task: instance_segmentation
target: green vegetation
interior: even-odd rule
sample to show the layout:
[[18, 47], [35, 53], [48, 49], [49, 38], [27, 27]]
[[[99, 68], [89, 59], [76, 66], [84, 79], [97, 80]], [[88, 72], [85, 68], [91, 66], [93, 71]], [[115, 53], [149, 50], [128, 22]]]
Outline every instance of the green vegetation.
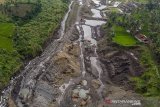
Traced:
[[40, 13], [29, 22], [17, 28], [18, 29], [17, 33], [18, 34], [14, 36], [14, 43], [16, 47], [16, 48], [20, 54], [27, 58], [33, 57], [37, 55], [42, 49], [42, 47], [43, 43], [47, 40], [48, 36], [52, 34], [60, 24], [60, 20], [61, 21], [64, 14], [67, 9], [67, 4], [62, 2], [61, 0], [53, 0], [55, 1], [50, 0], [46, 1], [47, 0], [41, 0], [42, 5], [42, 9]]
[[0, 23], [0, 36], [7, 37], [11, 37], [13, 32], [14, 32], [14, 27], [15, 29], [14, 24], [10, 23]]
[[[117, 43], [120, 44], [126, 44], [125, 42], [131, 41], [131, 37], [128, 41], [128, 36], [124, 41], [124, 35], [129, 35], [125, 32], [124, 28], [130, 30], [130, 34], [133, 35], [139, 34], [141, 33], [146, 35], [152, 42], [146, 45], [144, 44], [138, 44], [139, 56], [141, 64], [141, 65], [144, 69], [144, 73], [140, 76], [138, 77], [134, 77], [133, 80], [135, 84], [135, 90], [145, 96], [150, 97], [160, 97], [160, 65], [160, 31], [160, 11], [159, 0], [148, 0], [148, 2], [135, 9], [131, 11], [129, 15], [127, 14], [110, 13], [108, 15], [110, 19], [108, 23], [108, 26], [118, 30], [117, 32], [115, 29], [115, 34], [114, 38], [111, 32], [110, 34], [113, 38], [112, 40]], [[120, 27], [117, 28], [117, 26], [120, 26]], [[119, 36], [116, 35], [118, 34]]]
[[26, 2], [16, 1], [7, 1], [5, 4], [1, 5], [0, 4], [0, 9], [1, 13], [5, 14], [11, 17], [14, 22], [16, 21], [16, 23], [21, 24], [22, 24], [28, 20], [32, 19], [31, 18], [36, 16], [41, 10], [41, 3], [40, 1], [34, 2], [29, 2], [29, 0], [26, 4]]
[[135, 87], [137, 92], [141, 93], [146, 96], [160, 96], [160, 91], [159, 93], [160, 89], [160, 77], [157, 64], [154, 61], [154, 56], [153, 58], [152, 54], [148, 48], [149, 47], [143, 46], [141, 46], [141, 56], [140, 61], [143, 66], [144, 66], [145, 70], [142, 76], [140, 77], [134, 77], [133, 80], [135, 83], [136, 87]]
[[149, 1], [147, 0], [135, 0], [136, 2], [143, 3], [147, 3]]
[[0, 48], [1, 48], [9, 50], [13, 50], [12, 36], [14, 31], [15, 27], [13, 23], [6, 23], [0, 22]]
[[8, 14], [11, 15], [13, 15], [11, 16], [15, 18], [13, 19], [18, 18], [29, 19], [34, 15], [36, 15], [36, 12], [37, 14], [39, 10], [40, 12], [41, 8], [40, 4], [26, 3], [16, 3], [15, 5], [11, 6], [10, 7], [8, 10]]
[[0, 89], [3, 87], [5, 87], [13, 74], [17, 72], [20, 68], [22, 64], [20, 58], [20, 57], [16, 51], [9, 52], [2, 49], [0, 49]]
[[8, 16], [4, 14], [0, 11], [0, 22], [9, 22], [10, 20], [10, 18]]
[[115, 26], [113, 27], [115, 35], [113, 38], [113, 42], [114, 42], [123, 46], [132, 46], [136, 45], [136, 41], [137, 42], [135, 38], [128, 33], [126, 31], [123, 27], [117, 26]]
[[145, 69], [144, 73], [140, 78], [136, 78], [134, 79], [136, 86], [136, 90], [146, 96], [151, 96], [155, 97], [156, 96], [160, 97], [160, 75], [159, 77], [160, 72], [159, 68], [160, 60], [160, 38], [159, 32], [160, 28], [160, 21], [159, 16], [160, 18], [160, 13], [159, 0], [149, 0], [149, 2], [145, 5], [140, 8], [136, 9], [128, 18], [129, 19], [133, 19], [132, 23], [135, 24], [131, 26], [135, 26], [136, 23], [137, 28], [141, 27], [143, 29], [138, 29], [140, 33], [141, 32], [143, 33], [147, 36], [152, 40], [152, 42], [148, 48], [146, 47], [141, 47], [141, 58], [140, 60]]
[[42, 47], [43, 43], [47, 40], [50, 35], [51, 37], [53, 33], [60, 25], [60, 23], [67, 9], [68, 4], [67, 3], [68, 0], [31, 0], [33, 1], [27, 0], [19, 0], [13, 1], [7, 0], [5, 4], [0, 5], [0, 89], [1, 89], [6, 86], [11, 77], [12, 76], [18, 71], [23, 64], [22, 62], [26, 59], [31, 59], [42, 51]]
[[120, 11], [119, 12], [118, 8], [113, 7], [109, 7], [105, 10], [108, 12], [119, 13]]
[[6, 49], [9, 50], [13, 50], [13, 44], [11, 39], [4, 37], [0, 37], [0, 48]]

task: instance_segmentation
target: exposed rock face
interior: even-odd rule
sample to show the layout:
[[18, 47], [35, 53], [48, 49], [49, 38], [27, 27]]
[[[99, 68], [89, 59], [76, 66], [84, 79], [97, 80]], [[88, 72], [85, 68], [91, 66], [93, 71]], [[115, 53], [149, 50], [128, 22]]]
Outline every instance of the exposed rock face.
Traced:
[[[64, 49], [63, 47], [62, 51], [56, 53], [46, 64], [47, 68], [45, 72], [46, 73], [43, 73], [44, 71], [38, 75], [39, 76], [34, 79], [36, 80], [31, 80], [29, 81], [30, 85], [32, 83], [33, 86], [24, 87], [20, 90], [18, 100], [18, 104], [16, 104], [20, 107], [26, 106], [33, 107], [57, 107], [57, 99], [61, 94], [60, 90], [59, 89], [60, 85], [61, 85], [66, 81], [67, 81], [72, 77], [79, 76], [80, 72], [80, 65], [78, 60], [79, 52], [79, 48], [78, 44], [73, 44], [71, 43], [70, 45], [66, 44], [64, 44]], [[10, 103], [12, 103], [12, 100], [10, 100]]]
[[[13, 107], [16, 105], [19, 107], [109, 107], [113, 105], [107, 105], [104, 98], [116, 99], [120, 100], [126, 97], [126, 99], [134, 99], [140, 98], [134, 92], [126, 90], [125, 86], [129, 80], [129, 77], [139, 75], [141, 74], [141, 69], [138, 63], [134, 57], [128, 53], [124, 51], [120, 51], [118, 49], [107, 44], [107, 40], [103, 37], [103, 41], [99, 45], [98, 51], [99, 57], [97, 54], [97, 45], [92, 45], [88, 40], [84, 40], [84, 34], [83, 27], [79, 29], [83, 31], [78, 35], [83, 35], [79, 40], [82, 40], [77, 42], [78, 36], [77, 30], [74, 29], [73, 32], [69, 31], [65, 34], [64, 40], [59, 40], [58, 42], [57, 49], [52, 52], [49, 57], [46, 57], [47, 60], [40, 58], [44, 63], [38, 63], [35, 70], [33, 65], [33, 69], [29, 69], [29, 71], [23, 79], [23, 83], [20, 89], [20, 93], [19, 91], [15, 91], [17, 88], [14, 89], [14, 92], [18, 93], [19, 92], [18, 96], [15, 100], [16, 104], [15, 105], [12, 99], [10, 97], [9, 103], [9, 107]], [[102, 37], [99, 31], [100, 27], [101, 26], [93, 27], [90, 26], [92, 31], [91, 37], [98, 40]], [[80, 11], [81, 15], [90, 17], [91, 13], [90, 10], [90, 6], [86, 5], [87, 6], [83, 6], [82, 10]], [[86, 23], [81, 21], [78, 25], [81, 26]], [[83, 0], [87, 4], [92, 1], [88, 0]], [[56, 45], [54, 44], [51, 46], [53, 47]], [[125, 107], [130, 107], [131, 105], [127, 106]], [[82, 65], [84, 61], [84, 66]], [[80, 63], [82, 64], [80, 68]]]
[[32, 106], [43, 107], [47, 105], [51, 102], [55, 100], [55, 98], [54, 98], [56, 95], [57, 94], [55, 89], [53, 88], [55, 87], [50, 86], [49, 83], [42, 81], [38, 83], [36, 88], [35, 91], [34, 101], [33, 99], [34, 105]]
[[[143, 69], [140, 64], [137, 57], [136, 57], [135, 53], [137, 52], [132, 49], [132, 53], [130, 50], [126, 50], [121, 47], [117, 46], [113, 43], [111, 41], [108, 36], [105, 35], [100, 39], [99, 37], [98, 48], [98, 52], [97, 50], [100, 60], [101, 60], [103, 69], [102, 80], [106, 85], [103, 90], [102, 95], [106, 100], [100, 105], [102, 107], [107, 105], [107, 107], [112, 107], [113, 104], [109, 104], [111, 100], [134, 100], [143, 100], [143, 98], [141, 95], [137, 94], [133, 91], [133, 87], [131, 82], [130, 81], [130, 80], [132, 77], [141, 75], [143, 73]], [[114, 106], [122, 106], [131, 107], [131, 105], [129, 104], [114, 104]], [[104, 35], [104, 32], [102, 29], [101, 35]]]
[[99, 37], [98, 46], [98, 53], [100, 57], [100, 59], [103, 64], [104, 69], [106, 69], [102, 76], [103, 77], [103, 81], [107, 82], [105, 78], [106, 78], [106, 76], [114, 83], [118, 85], [120, 85], [127, 86], [128, 88], [129, 82], [131, 77], [135, 76], [139, 76], [143, 73], [143, 69], [140, 64], [137, 57], [135, 57], [139, 55], [133, 53], [137, 53], [136, 49], [129, 49], [127, 50], [122, 47], [119, 46], [113, 43], [111, 39], [110, 38], [112, 37], [107, 36], [108, 33], [102, 27], [101, 30], [100, 34], [103, 35], [100, 39]]
[[123, 84], [128, 81], [129, 81], [130, 76], [138, 76], [142, 74], [142, 69], [139, 64], [132, 56], [125, 52], [121, 52], [120, 51], [116, 52], [108, 53], [109, 54], [104, 57], [106, 58], [101, 59], [104, 64], [106, 66], [108, 73], [107, 71], [107, 76], [109, 72], [109, 76], [113, 82], [119, 84]]
[[76, 26], [74, 26], [73, 30], [71, 35], [69, 35], [69, 38], [71, 41], [75, 41], [79, 39], [79, 34], [76, 28]]
[[[85, 80], [81, 80], [83, 81], [77, 81], [77, 83], [72, 86], [68, 89], [68, 93], [65, 94], [65, 99], [61, 106], [62, 107], [64, 107], [65, 104], [66, 107], [70, 107], [69, 103], [70, 104], [75, 105], [77, 105], [77, 107], [84, 107], [90, 104], [91, 104], [91, 94], [90, 90], [87, 85], [89, 83]], [[68, 104], [66, 104], [67, 102]], [[72, 107], [74, 107], [73, 105]], [[70, 99], [72, 100], [69, 100]]]

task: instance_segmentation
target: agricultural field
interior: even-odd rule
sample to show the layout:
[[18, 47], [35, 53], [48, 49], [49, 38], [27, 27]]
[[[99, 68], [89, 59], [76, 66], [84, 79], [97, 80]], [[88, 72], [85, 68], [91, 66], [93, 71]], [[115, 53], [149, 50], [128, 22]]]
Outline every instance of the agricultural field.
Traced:
[[137, 42], [135, 38], [128, 33], [127, 33], [125, 29], [119, 26], [115, 26], [113, 27], [115, 34], [115, 35], [112, 39], [114, 40], [112, 41], [123, 46], [132, 46], [136, 45], [136, 41]]
[[3, 8], [4, 4], [0, 6], [0, 89], [1, 89], [6, 86], [12, 76], [22, 67], [23, 63], [26, 59], [30, 59], [37, 55], [42, 49], [43, 44], [54, 31], [58, 28], [61, 21], [64, 15], [68, 8], [68, 4], [62, 0], [31, 0], [28, 4], [28, 0], [17, 0], [17, 3], [9, 3], [9, 8]]
[[14, 32], [15, 27], [13, 23], [6, 23], [0, 22], [0, 48], [8, 50], [13, 50], [13, 47], [12, 36]]
[[120, 13], [120, 10], [117, 8], [113, 7], [109, 7], [104, 11], [106, 12], [119, 13]]

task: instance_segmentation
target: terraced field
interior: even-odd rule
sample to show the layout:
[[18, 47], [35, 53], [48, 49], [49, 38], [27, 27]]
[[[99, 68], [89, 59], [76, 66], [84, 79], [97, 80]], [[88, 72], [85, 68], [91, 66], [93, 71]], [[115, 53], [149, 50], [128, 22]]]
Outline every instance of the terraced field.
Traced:
[[113, 38], [113, 42], [114, 42], [123, 46], [132, 46], [136, 45], [136, 41], [137, 42], [134, 37], [133, 37], [128, 33], [125, 31], [125, 29], [119, 26], [114, 26], [115, 34], [115, 36]]

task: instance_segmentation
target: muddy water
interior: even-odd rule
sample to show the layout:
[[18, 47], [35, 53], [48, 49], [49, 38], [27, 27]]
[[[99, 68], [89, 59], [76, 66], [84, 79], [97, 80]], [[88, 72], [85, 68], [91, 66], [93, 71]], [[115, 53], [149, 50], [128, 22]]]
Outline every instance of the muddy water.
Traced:
[[[104, 86], [101, 80], [101, 73], [103, 72], [100, 64], [96, 50], [97, 50], [97, 45], [96, 36], [95, 36], [97, 32], [94, 29], [97, 27], [102, 25], [106, 23], [105, 21], [99, 20], [95, 20], [83, 19], [83, 21], [76, 22], [76, 26], [78, 31], [79, 31], [79, 38], [80, 36], [78, 43], [79, 41], [80, 51], [81, 71], [81, 75], [80, 78], [74, 79], [70, 81], [66, 84], [63, 84], [60, 88], [62, 94], [60, 101], [60, 107], [64, 107], [64, 105], [67, 107], [73, 107], [73, 102], [70, 102], [70, 97], [68, 96], [73, 96], [67, 93], [71, 91], [74, 92], [72, 93], [78, 94], [79, 98], [82, 99], [87, 97], [92, 99], [90, 95], [89, 97], [88, 95], [90, 92], [90, 90], [95, 90], [91, 88], [89, 83], [93, 80], [91, 79], [91, 75], [88, 75], [88, 73], [86, 69], [88, 67], [85, 64], [86, 57], [90, 60], [91, 64], [91, 68], [93, 72], [95, 70], [97, 71], [98, 79], [96, 79], [100, 82], [100, 86], [97, 90], [98, 96], [100, 96]], [[90, 17], [98, 18], [102, 18], [101, 13], [102, 11], [100, 10], [104, 8], [107, 6], [102, 6], [100, 3], [100, 1], [94, 0], [95, 4], [96, 6], [97, 4], [97, 8], [92, 8], [91, 10], [93, 14], [94, 15]], [[89, 57], [84, 54], [85, 52], [85, 48], [87, 47], [93, 47], [93, 52], [94, 50], [93, 56], [91, 56]], [[77, 105], [74, 101], [74, 107], [78, 106], [79, 104]], [[77, 79], [82, 82], [76, 82]], [[83, 87], [90, 87], [89, 89]], [[71, 103], [71, 105], [70, 105], [66, 103]], [[85, 44], [87, 41], [88, 45]], [[74, 89], [73, 89], [70, 87], [74, 87]], [[91, 94], [96, 95], [95, 93], [93, 94], [93, 93]], [[65, 97], [62, 98], [62, 95], [63, 96]], [[94, 105], [90, 106], [92, 107]], [[81, 1], [80, 4], [81, 6]], [[67, 96], [67, 100], [66, 98]]]
[[97, 45], [97, 44], [96, 40], [92, 38], [92, 34], [91, 27], [86, 25], [82, 25], [82, 26], [84, 33], [84, 40], [86, 40], [90, 42], [91, 42], [92, 45]]
[[[36, 82], [34, 79], [35, 77], [41, 73], [45, 72], [45, 63], [47, 63], [50, 59], [53, 54], [61, 48], [61, 46], [58, 41], [59, 41], [63, 38], [65, 30], [65, 24], [71, 10], [71, 7], [73, 2], [71, 2], [69, 6], [69, 9], [64, 18], [61, 24], [60, 35], [59, 33], [60, 38], [59, 39], [52, 42], [44, 51], [40, 57], [39, 56], [29, 62], [28, 64], [21, 73], [17, 76], [12, 78], [7, 88], [2, 91], [2, 95], [0, 101], [0, 107], [6, 107], [8, 100], [10, 96], [11, 92], [14, 89], [12, 88], [19, 87], [21, 89], [25, 87], [30, 86], [24, 90], [28, 90], [27, 91], [31, 88], [33, 88]], [[21, 86], [16, 86], [16, 84], [21, 84]], [[19, 106], [23, 106], [21, 103]], [[22, 83], [21, 81], [22, 79]], [[19, 100], [18, 98], [17, 100]]]
[[93, 16], [91, 16], [97, 18], [95, 17], [100, 18], [101, 18], [101, 15], [99, 10], [95, 9], [91, 9], [91, 10], [93, 14]]
[[79, 43], [80, 41], [80, 52], [81, 64], [81, 68], [82, 76], [84, 77], [86, 73], [86, 71], [85, 68], [86, 70], [84, 61], [83, 48], [83, 41], [82, 43], [83, 38], [81, 29], [83, 28], [81, 28], [82, 26], [80, 28], [80, 25], [77, 25], [77, 28], [79, 32], [80, 36]]
[[88, 25], [94, 27], [102, 25], [106, 23], [105, 21], [95, 20], [89, 20], [85, 19], [85, 25]]
[[[92, 71], [96, 69], [97, 72], [98, 70], [98, 76], [99, 74], [98, 79], [100, 81], [101, 85], [99, 89], [98, 90], [99, 95], [101, 96], [100, 94], [103, 89], [104, 86], [101, 80], [101, 77], [102, 69], [99, 63], [97, 52], [96, 53], [97, 47], [97, 42], [93, 37], [94, 33], [93, 35], [94, 32], [92, 32], [93, 27], [96, 27], [102, 25], [106, 23], [105, 21], [91, 20], [84, 20], [86, 21], [85, 24], [87, 25], [82, 25], [82, 26], [84, 33], [84, 40], [88, 40], [92, 43], [90, 44], [95, 47], [94, 56], [92, 57], [90, 57]], [[102, 17], [103, 16], [99, 17], [102, 18]]]
[[108, 6], [104, 5], [102, 5], [96, 9], [102, 10], [106, 8]]
[[[101, 85], [98, 90], [97, 89], [99, 95], [101, 96], [101, 92], [102, 92], [104, 86], [101, 80], [101, 74], [103, 71], [100, 65], [100, 61], [99, 63], [97, 52], [96, 53], [97, 47], [97, 42], [94, 37], [95, 34], [93, 33], [95, 33], [94, 28], [102, 25], [106, 23], [105, 21], [95, 20], [84, 19], [85, 23], [84, 24], [78, 23], [81, 24], [77, 27], [80, 34], [82, 34], [80, 29], [82, 29], [83, 33], [83, 38], [81, 38], [80, 43], [81, 50], [84, 50], [83, 49], [83, 47], [81, 47], [85, 44], [82, 42], [87, 41], [91, 42], [90, 43], [91, 48], [93, 45], [95, 49], [93, 50], [95, 50], [93, 54], [93, 55], [95, 55], [90, 57], [91, 67], [92, 71], [96, 70], [98, 73], [98, 80], [99, 80]], [[97, 18], [102, 18], [101, 13], [104, 8], [106, 8], [106, 6], [102, 5], [101, 5], [99, 0], [93, 0], [93, 2], [99, 7], [91, 9], [92, 13], [93, 13], [92, 17]], [[81, 56], [81, 61], [83, 61], [83, 65], [84, 63], [84, 58], [83, 59]], [[83, 55], [80, 55], [84, 57], [83, 53], [83, 51], [81, 51], [81, 54]], [[83, 73], [83, 78], [84, 77], [86, 73], [87, 72]], [[84, 66], [86, 65], [82, 66], [83, 67], [86, 67]], [[84, 72], [86, 70], [82, 71]], [[86, 68], [82, 68], [84, 69]], [[82, 28], [79, 28], [80, 27]]]
[[[71, 10], [71, 7], [73, 2], [70, 3], [69, 9], [63, 20], [61, 24], [60, 37], [58, 40], [56, 40], [49, 45], [42, 54], [41, 56], [37, 57], [31, 61], [29, 63], [21, 73], [20, 75], [16, 77], [11, 80], [10, 84], [7, 89], [3, 91], [3, 96], [1, 97], [0, 106], [1, 107], [5, 107], [7, 101], [12, 90], [16, 87], [20, 88], [20, 90], [19, 94], [23, 93], [23, 94], [26, 99], [26, 96], [30, 96], [32, 95], [34, 90], [38, 80], [35, 79], [37, 76], [45, 73], [47, 68], [46, 66], [49, 61], [50, 61], [52, 57], [56, 52], [61, 51], [62, 47], [63, 47], [62, 43], [58, 42], [61, 41], [63, 39], [65, 31], [65, 24]], [[78, 22], [77, 24], [77, 28], [79, 32], [80, 40], [79, 38], [80, 49], [81, 69], [83, 85], [85, 86], [88, 85], [88, 81], [84, 79], [87, 73], [86, 70], [85, 60], [84, 49], [86, 46], [84, 45], [84, 41], [88, 41], [90, 42], [89, 47], [94, 47], [94, 55], [89, 58], [89, 59], [91, 63], [91, 68], [92, 70], [96, 70], [98, 73], [98, 80], [100, 81], [100, 85], [101, 85], [98, 90], [99, 96], [103, 88], [103, 84], [101, 80], [101, 73], [103, 72], [99, 62], [97, 52], [96, 54], [97, 46], [97, 42], [95, 39], [95, 35], [96, 31], [94, 31], [94, 27], [95, 28], [98, 26], [100, 26], [106, 23], [105, 21], [95, 20], [84, 19], [84, 23]], [[63, 85], [59, 86], [59, 89], [61, 93], [61, 95], [56, 99], [59, 104], [65, 100], [64, 97], [64, 96], [67, 92], [68, 88], [72, 85], [73, 85], [75, 80], [72, 77], [68, 83], [64, 83]], [[102, 12], [101, 10], [106, 7], [100, 4], [100, 0], [93, 0], [93, 1], [97, 7], [96, 8], [92, 8], [93, 16], [91, 17], [98, 18], [102, 18], [101, 14]], [[82, 88], [78, 92], [81, 98], [86, 97], [86, 94], [90, 91]], [[24, 107], [23, 102], [19, 96], [17, 99], [16, 97], [16, 103], [17, 103], [19, 107]], [[80, 5], [83, 5], [82, 0], [79, 0]], [[20, 83], [21, 85], [16, 86], [17, 83]], [[41, 97], [43, 96], [39, 97], [42, 101]], [[44, 89], [46, 88], [44, 87], [43, 87]], [[48, 95], [47, 93], [46, 97]]]

